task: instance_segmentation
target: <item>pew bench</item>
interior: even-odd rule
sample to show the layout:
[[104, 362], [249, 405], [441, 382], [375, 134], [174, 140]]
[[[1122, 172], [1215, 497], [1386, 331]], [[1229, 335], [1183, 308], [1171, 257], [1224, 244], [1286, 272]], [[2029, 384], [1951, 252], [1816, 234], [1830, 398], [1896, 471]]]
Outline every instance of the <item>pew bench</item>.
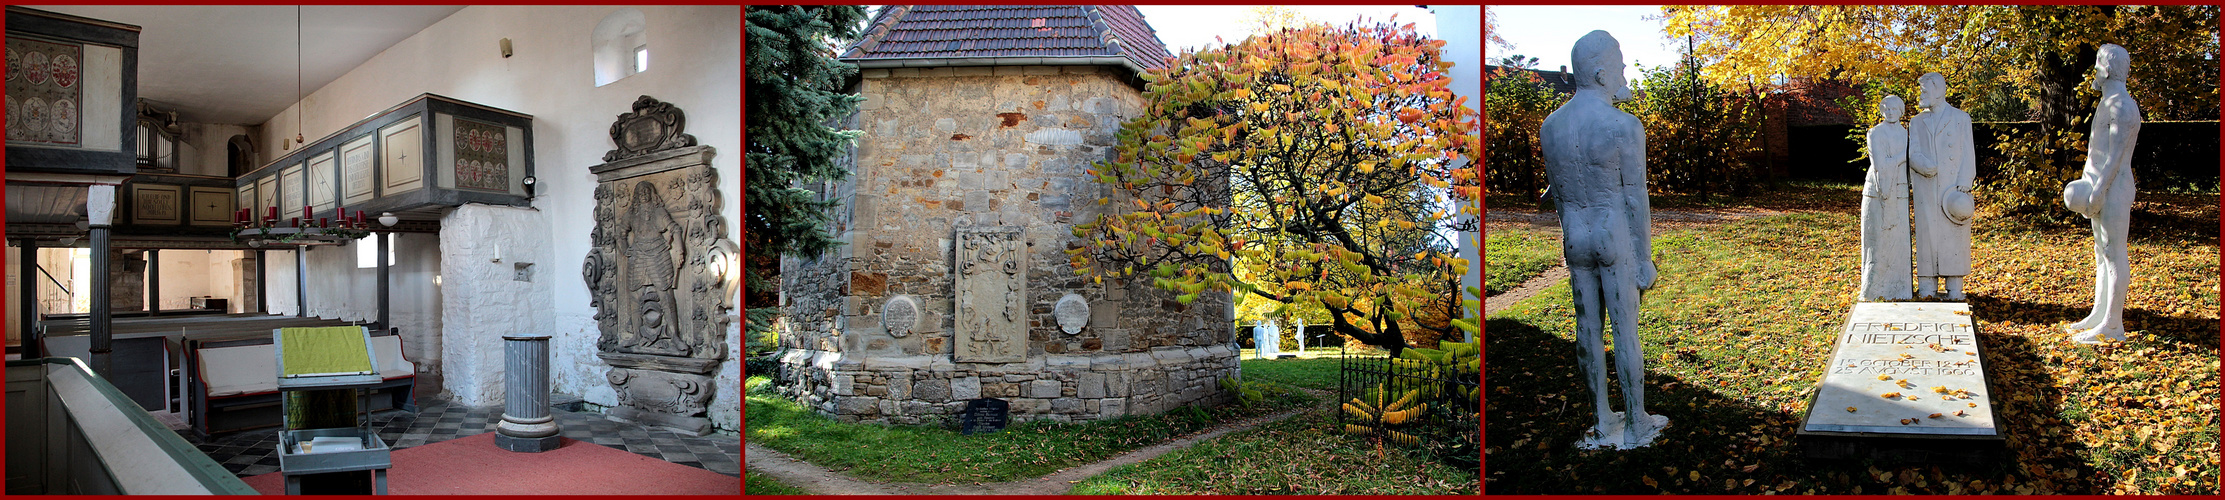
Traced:
[[[281, 425], [283, 421], [281, 394], [278, 390], [276, 351], [268, 335], [261, 338], [189, 343], [189, 365], [193, 380], [189, 381], [188, 422], [195, 435], [205, 438], [214, 434]], [[399, 335], [371, 336], [371, 347], [375, 350], [376, 370], [383, 382], [365, 393], [357, 403], [370, 411], [398, 408], [413, 412], [417, 410], [414, 398], [416, 364], [403, 356]]]

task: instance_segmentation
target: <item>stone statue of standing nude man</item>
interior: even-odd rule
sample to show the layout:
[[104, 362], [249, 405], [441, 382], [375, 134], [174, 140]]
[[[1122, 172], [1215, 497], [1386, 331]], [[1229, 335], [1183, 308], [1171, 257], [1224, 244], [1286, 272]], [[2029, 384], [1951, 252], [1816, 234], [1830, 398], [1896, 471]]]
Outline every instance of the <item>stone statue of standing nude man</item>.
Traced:
[[1907, 155], [1910, 134], [1899, 122], [1905, 105], [1900, 97], [1888, 95], [1881, 100], [1879, 107], [1880, 123], [1867, 131], [1867, 145], [1872, 164], [1868, 172], [1860, 207], [1861, 243], [1861, 273], [1858, 301], [1892, 301], [1912, 299], [1911, 231]]
[[2096, 265], [2095, 304], [2087, 317], [2066, 327], [2076, 343], [2101, 343], [2103, 338], [2118, 341], [2125, 340], [2122, 311], [2131, 278], [2126, 238], [2129, 227], [2129, 210], [2135, 195], [2134, 178], [2130, 168], [2131, 158], [2143, 119], [2138, 107], [2125, 88], [2130, 57], [2125, 49], [2115, 44], [2105, 44], [2096, 53], [2094, 86], [2103, 93], [2097, 104], [2089, 139], [2088, 158], [2080, 178], [2069, 183], [2062, 194], [2066, 207], [2090, 219], [2095, 238], [2094, 251]]
[[1946, 103], [1944, 78], [1938, 73], [1928, 73], [1919, 78], [1921, 112], [1909, 120], [1909, 169], [1917, 175], [1911, 177], [1913, 225], [1916, 242], [1916, 273], [1919, 297], [1932, 298], [1942, 295], [1948, 300], [1963, 300], [1962, 279], [1971, 269], [1971, 218], [1974, 211], [1974, 199], [1970, 192], [1973, 185], [1976, 160], [1970, 115]]
[[[1640, 292], [1653, 287], [1657, 272], [1651, 260], [1644, 129], [1637, 118], [1612, 106], [1612, 101], [1630, 99], [1619, 43], [1605, 31], [1592, 31], [1577, 41], [1571, 53], [1577, 89], [1571, 99], [1542, 122], [1540, 138], [1550, 186], [1557, 197], [1564, 247], [1575, 305], [1577, 343], [1582, 350], [1579, 361], [1593, 395], [1597, 422], [1577, 445], [1582, 448], [1632, 449], [1649, 445], [1669, 423], [1667, 417], [1644, 413], [1643, 352], [1637, 330]], [[1610, 322], [1615, 345], [1614, 353], [1625, 412], [1610, 412], [1603, 322]]]

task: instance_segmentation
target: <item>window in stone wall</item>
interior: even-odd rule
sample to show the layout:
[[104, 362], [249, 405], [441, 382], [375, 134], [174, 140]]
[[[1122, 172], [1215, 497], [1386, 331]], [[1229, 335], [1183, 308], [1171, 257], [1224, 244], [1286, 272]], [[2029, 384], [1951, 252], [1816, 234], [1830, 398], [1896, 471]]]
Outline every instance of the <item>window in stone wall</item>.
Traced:
[[629, 76], [647, 71], [648, 54], [645, 16], [636, 8], [622, 8], [604, 17], [595, 27], [592, 36], [593, 49], [592, 53], [596, 87], [604, 86]]

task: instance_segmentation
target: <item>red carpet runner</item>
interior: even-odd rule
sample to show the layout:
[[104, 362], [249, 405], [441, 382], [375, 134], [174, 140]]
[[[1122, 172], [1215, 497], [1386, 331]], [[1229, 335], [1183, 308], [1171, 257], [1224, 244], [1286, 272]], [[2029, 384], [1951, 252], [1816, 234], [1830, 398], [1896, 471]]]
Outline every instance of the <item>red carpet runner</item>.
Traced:
[[[741, 484], [738, 478], [637, 455], [626, 451], [565, 438], [560, 449], [539, 453], [516, 453], [503, 450], [493, 445], [494, 431], [396, 451], [392, 455], [393, 466], [388, 472], [388, 493], [395, 495], [554, 494], [581, 495], [739, 495]], [[244, 478], [245, 483], [266, 495], [284, 494], [283, 475], [275, 472]]]

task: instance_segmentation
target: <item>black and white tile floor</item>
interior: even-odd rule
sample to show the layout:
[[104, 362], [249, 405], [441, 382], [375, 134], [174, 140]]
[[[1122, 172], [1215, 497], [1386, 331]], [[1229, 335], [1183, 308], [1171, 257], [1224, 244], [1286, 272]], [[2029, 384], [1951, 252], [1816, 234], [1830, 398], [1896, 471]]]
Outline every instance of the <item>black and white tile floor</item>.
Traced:
[[[563, 437], [631, 452], [636, 454], [739, 478], [740, 445], [737, 437], [715, 435], [699, 437], [681, 435], [668, 430], [611, 420], [598, 413], [555, 411]], [[476, 407], [452, 405], [445, 402], [428, 402], [415, 414], [395, 409], [371, 414], [371, 426], [388, 445], [397, 450], [493, 431], [501, 416], [502, 406]], [[203, 441], [182, 430], [180, 435], [240, 478], [279, 471], [276, 450], [277, 428], [268, 428], [217, 435]]]

